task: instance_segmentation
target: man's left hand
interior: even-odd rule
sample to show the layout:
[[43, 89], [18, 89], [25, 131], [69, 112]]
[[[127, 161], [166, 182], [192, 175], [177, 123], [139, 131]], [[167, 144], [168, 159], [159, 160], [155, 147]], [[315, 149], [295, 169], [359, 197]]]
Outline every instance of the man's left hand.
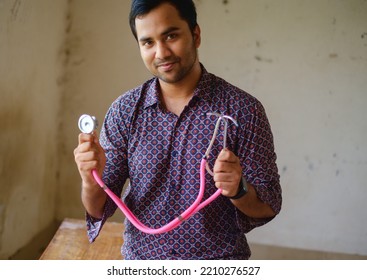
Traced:
[[222, 195], [229, 197], [235, 196], [237, 193], [239, 188], [239, 184], [242, 176], [242, 168], [240, 164], [240, 160], [234, 153], [227, 149], [223, 149], [218, 156], [215, 163], [213, 170], [214, 174], [214, 178], [215, 184], [217, 188], [222, 189]]

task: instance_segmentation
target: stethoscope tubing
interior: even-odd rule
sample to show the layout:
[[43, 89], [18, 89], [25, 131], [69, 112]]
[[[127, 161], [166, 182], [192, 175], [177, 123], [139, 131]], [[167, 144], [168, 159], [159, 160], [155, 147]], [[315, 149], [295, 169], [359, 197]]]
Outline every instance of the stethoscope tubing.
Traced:
[[103, 181], [98, 174], [96, 170], [92, 170], [92, 175], [98, 184], [116, 204], [120, 210], [124, 213], [126, 218], [139, 230], [145, 233], [150, 234], [159, 234], [167, 232], [172, 230], [179, 226], [181, 223], [189, 218], [197, 212], [213, 201], [221, 194], [222, 190], [220, 188], [207, 199], [201, 203], [204, 194], [206, 181], [205, 178], [205, 172], [207, 164], [205, 157], [201, 160], [200, 169], [200, 186], [198, 195], [196, 199], [192, 205], [183, 212], [183, 213], [167, 224], [159, 228], [151, 228], [143, 224], [131, 211], [122, 200], [105, 185]]
[[[228, 126], [227, 119], [231, 120], [237, 127], [237, 122], [232, 117], [215, 113], [208, 113], [208, 115], [213, 115], [218, 117], [212, 138], [208, 147], [200, 164], [200, 186], [198, 195], [193, 204], [177, 217], [165, 225], [159, 228], [151, 228], [143, 224], [132, 212], [126, 205], [114, 192], [109, 189], [100, 177], [95, 169], [92, 172], [93, 177], [98, 184], [115, 203], [118, 207], [125, 215], [126, 218], [139, 230], [148, 234], [161, 234], [170, 231], [174, 229], [197, 212], [215, 200], [222, 192], [221, 188], [216, 191], [208, 198], [204, 201], [202, 201], [204, 194], [206, 181], [205, 178], [205, 169], [212, 176], [215, 174], [210, 169], [207, 160], [209, 157], [210, 151], [214, 143], [221, 121], [224, 121], [224, 126], [223, 149], [225, 149], [227, 144], [227, 128]], [[82, 115], [79, 120], [78, 124], [81, 131], [85, 133], [91, 133], [97, 126], [97, 121], [94, 117], [87, 115]]]

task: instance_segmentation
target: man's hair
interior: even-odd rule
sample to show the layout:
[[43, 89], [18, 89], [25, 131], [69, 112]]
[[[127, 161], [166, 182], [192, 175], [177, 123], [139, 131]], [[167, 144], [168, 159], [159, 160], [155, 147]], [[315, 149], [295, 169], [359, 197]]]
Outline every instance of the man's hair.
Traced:
[[192, 33], [193, 33], [194, 29], [197, 25], [197, 15], [195, 5], [192, 0], [132, 0], [131, 8], [129, 16], [129, 21], [131, 30], [136, 40], [137, 39], [137, 35], [135, 23], [135, 19], [140, 16], [148, 14], [152, 10], [164, 3], [168, 3], [176, 8], [181, 18], [187, 22]]

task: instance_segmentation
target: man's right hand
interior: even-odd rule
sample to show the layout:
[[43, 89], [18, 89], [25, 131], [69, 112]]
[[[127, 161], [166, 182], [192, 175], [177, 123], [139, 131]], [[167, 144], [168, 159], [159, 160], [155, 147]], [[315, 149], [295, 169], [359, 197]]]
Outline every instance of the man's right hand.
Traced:
[[74, 158], [78, 168], [84, 187], [88, 187], [93, 186], [97, 184], [92, 175], [92, 170], [96, 169], [101, 178], [106, 162], [105, 152], [99, 143], [97, 132], [93, 132], [92, 134], [80, 133], [78, 139], [78, 145], [74, 151]]
[[103, 207], [105, 203], [107, 195], [98, 185], [93, 177], [92, 172], [95, 169], [101, 178], [106, 162], [105, 152], [99, 143], [97, 132], [93, 132], [92, 134], [87, 134], [83, 133], [79, 134], [79, 142], [77, 147], [74, 151], [74, 156], [82, 181], [82, 187], [81, 196], [82, 202], [86, 210], [92, 217], [100, 219], [103, 214]]

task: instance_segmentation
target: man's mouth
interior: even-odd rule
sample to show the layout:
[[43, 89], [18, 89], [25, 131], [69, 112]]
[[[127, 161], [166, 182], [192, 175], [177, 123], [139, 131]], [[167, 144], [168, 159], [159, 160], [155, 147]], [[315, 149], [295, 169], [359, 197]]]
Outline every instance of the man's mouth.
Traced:
[[172, 70], [176, 62], [177, 61], [168, 61], [170, 62], [165, 62], [157, 63], [156, 67], [159, 68], [164, 71], [168, 71]]
[[167, 71], [172, 70], [174, 63], [162, 63], [164, 64], [159, 64], [158, 67], [159, 68], [164, 71]]

